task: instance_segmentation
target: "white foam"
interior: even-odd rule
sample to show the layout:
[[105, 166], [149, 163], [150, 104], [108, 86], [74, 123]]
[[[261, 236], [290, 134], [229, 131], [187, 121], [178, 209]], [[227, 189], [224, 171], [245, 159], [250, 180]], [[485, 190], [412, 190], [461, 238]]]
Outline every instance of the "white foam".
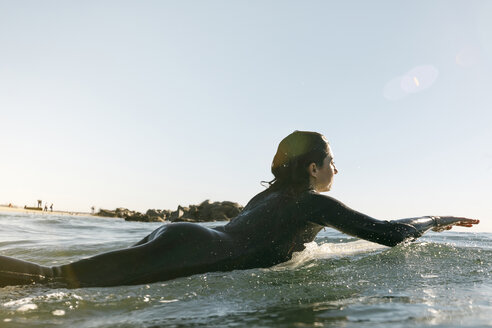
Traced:
[[31, 297], [25, 297], [27, 298], [23, 298], [16, 300], [14, 300], [4, 303], [3, 306], [8, 307], [13, 307], [27, 304], [32, 302], [33, 300], [33, 298]]

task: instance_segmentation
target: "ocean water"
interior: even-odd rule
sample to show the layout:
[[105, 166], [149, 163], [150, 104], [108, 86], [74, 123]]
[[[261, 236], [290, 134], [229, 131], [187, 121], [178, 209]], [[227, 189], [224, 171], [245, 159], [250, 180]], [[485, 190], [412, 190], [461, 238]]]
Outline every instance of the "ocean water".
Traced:
[[[0, 327], [191, 327], [195, 326], [218, 327], [492, 327], [492, 233], [451, 232], [428, 233], [417, 242], [390, 248], [349, 237], [331, 229], [325, 229], [302, 253], [297, 253], [291, 261], [271, 268], [209, 273], [146, 285], [75, 289], [53, 288], [41, 285], [0, 287]], [[125, 247], [139, 240], [161, 224], [155, 223], [126, 222], [120, 219], [0, 213], [0, 254], [48, 265], [64, 263], [103, 252]], [[212, 226], [222, 223], [206, 224]]]

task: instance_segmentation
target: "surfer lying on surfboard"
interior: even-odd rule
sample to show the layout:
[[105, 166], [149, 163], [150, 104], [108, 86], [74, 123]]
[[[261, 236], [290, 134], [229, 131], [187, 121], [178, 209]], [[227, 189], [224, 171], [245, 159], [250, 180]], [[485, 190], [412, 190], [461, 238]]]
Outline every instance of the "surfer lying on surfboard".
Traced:
[[240, 214], [226, 225], [213, 228], [208, 228], [192, 223], [179, 223], [165, 224], [135, 244], [127, 248], [105, 253], [64, 265], [48, 267], [0, 255], [0, 286], [37, 283], [54, 283], [73, 288], [93, 286], [111, 286], [150, 283], [207, 272], [269, 267], [291, 259], [293, 252], [303, 251], [305, 243], [312, 242], [323, 227], [331, 227], [349, 235], [388, 246], [394, 246], [405, 241], [415, 240], [430, 229], [437, 231], [449, 229], [454, 225], [468, 227], [478, 224], [478, 220], [446, 216], [429, 216], [389, 221], [378, 220], [351, 209], [335, 199], [319, 193], [329, 191], [337, 171], [330, 146], [324, 136], [315, 132], [295, 131], [281, 141], [272, 163], [271, 170], [275, 178], [270, 182], [268, 188], [251, 199]]

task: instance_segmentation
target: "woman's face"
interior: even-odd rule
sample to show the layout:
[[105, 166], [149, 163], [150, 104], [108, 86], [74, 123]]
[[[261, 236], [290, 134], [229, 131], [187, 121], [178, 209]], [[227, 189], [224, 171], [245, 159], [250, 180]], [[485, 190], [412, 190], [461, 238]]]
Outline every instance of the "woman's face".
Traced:
[[311, 172], [311, 177], [312, 185], [315, 191], [320, 192], [325, 192], [330, 190], [333, 182], [334, 175], [338, 173], [338, 171], [335, 166], [333, 158], [333, 153], [332, 153], [329, 145], [327, 145], [328, 153], [323, 162], [322, 166], [316, 166], [316, 172]]

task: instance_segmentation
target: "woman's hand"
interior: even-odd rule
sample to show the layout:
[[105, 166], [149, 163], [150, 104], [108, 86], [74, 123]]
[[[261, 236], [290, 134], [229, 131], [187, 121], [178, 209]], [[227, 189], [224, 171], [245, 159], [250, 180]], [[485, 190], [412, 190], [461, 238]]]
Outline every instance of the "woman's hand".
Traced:
[[436, 223], [436, 227], [435, 227], [431, 230], [435, 231], [440, 232], [440, 231], [449, 230], [454, 226], [471, 227], [474, 225], [479, 223], [480, 221], [475, 219], [471, 219], [462, 217], [444, 216], [443, 217], [433, 216], [432, 218], [434, 219]]

